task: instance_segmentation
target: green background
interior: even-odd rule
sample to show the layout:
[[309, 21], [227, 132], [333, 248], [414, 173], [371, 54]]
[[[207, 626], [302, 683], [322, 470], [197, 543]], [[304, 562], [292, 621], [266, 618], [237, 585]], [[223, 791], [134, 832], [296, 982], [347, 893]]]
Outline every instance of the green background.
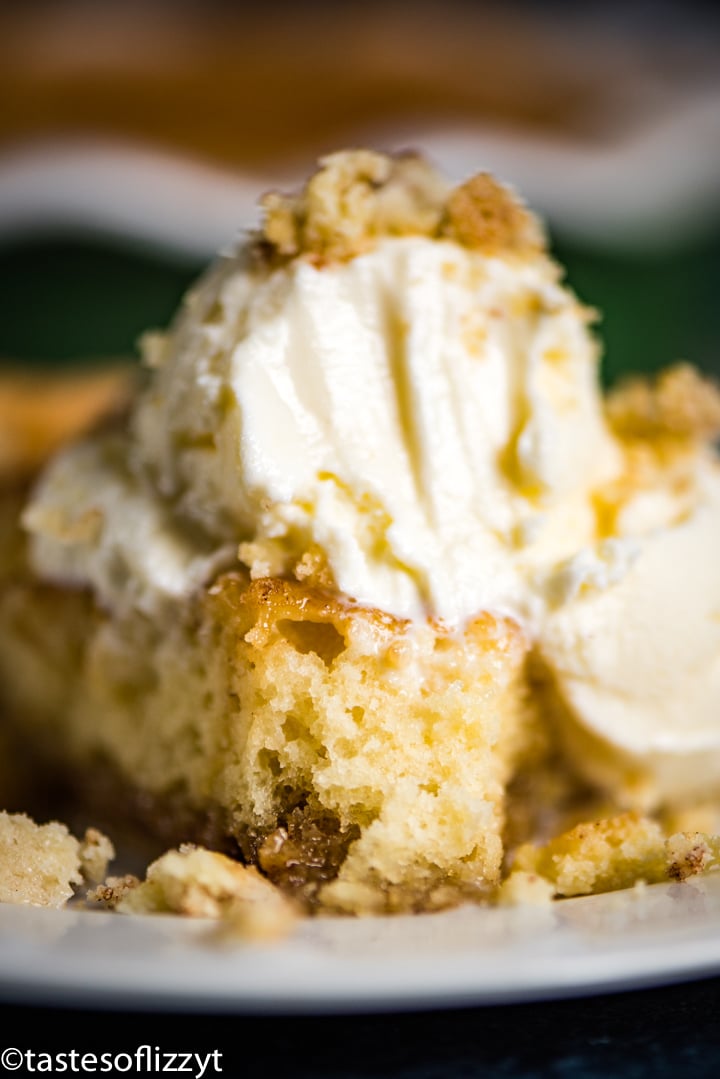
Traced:
[[[165, 327], [186, 288], [203, 268], [202, 260], [181, 259], [99, 236], [74, 237], [46, 236], [0, 245], [0, 357], [29, 364], [68, 362], [92, 363], [101, 358], [136, 354], [137, 339], [145, 329]], [[720, 230], [681, 248], [632, 255], [593, 251], [558, 237], [554, 245], [555, 254], [566, 268], [566, 279], [584, 301], [599, 309], [602, 317], [597, 329], [603, 344], [603, 374], [610, 383], [619, 372], [649, 370], [683, 359], [720, 374]]]

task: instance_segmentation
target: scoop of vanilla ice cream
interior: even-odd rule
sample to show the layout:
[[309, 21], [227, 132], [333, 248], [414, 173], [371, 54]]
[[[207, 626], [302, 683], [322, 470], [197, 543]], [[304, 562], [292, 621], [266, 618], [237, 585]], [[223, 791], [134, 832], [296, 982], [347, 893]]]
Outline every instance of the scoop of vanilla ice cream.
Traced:
[[[566, 287], [515, 203], [491, 184], [470, 182], [450, 197], [412, 164], [393, 187], [391, 170], [375, 155], [362, 155], [361, 167], [345, 159], [303, 203], [279, 202], [265, 233], [218, 260], [187, 298], [168, 334], [147, 337], [144, 354], [152, 372], [124, 434], [61, 453], [42, 477], [25, 516], [34, 567], [48, 579], [92, 587], [100, 603], [120, 613], [137, 608], [154, 618], [239, 556], [256, 576], [299, 573], [309, 553], [337, 589], [364, 604], [416, 620], [435, 616], [457, 626], [484, 609], [512, 615], [522, 624], [552, 678], [567, 749], [580, 771], [630, 802], [647, 804], [720, 788], [720, 561], [720, 475], [714, 454], [680, 437], [684, 450], [643, 473], [625, 440], [609, 428], [597, 376], [597, 350], [585, 310]], [[372, 202], [390, 175], [386, 202]], [[673, 422], [682, 426], [689, 410], [680, 408]]]
[[720, 465], [706, 452], [697, 451], [686, 461], [684, 485], [674, 487], [669, 473], [666, 482], [639, 486], [622, 508], [616, 527], [623, 536], [579, 553], [547, 579], [548, 603], [539, 640], [540, 651], [553, 674], [562, 704], [563, 732], [573, 757], [588, 778], [620, 793], [628, 804], [650, 808], [659, 801], [703, 796], [720, 788], [720, 515]]
[[195, 530], [179, 525], [164, 500], [127, 467], [127, 441], [121, 434], [113, 433], [71, 446], [51, 462], [34, 497], [24, 514], [24, 524], [31, 534], [31, 557], [44, 577], [79, 587], [91, 585], [100, 604], [121, 616], [136, 611], [156, 617], [177, 600], [210, 580], [222, 568], [232, 564], [236, 552], [233, 545], [219, 545]]
[[525, 564], [570, 553], [594, 534], [587, 492], [617, 467], [617, 454], [603, 421], [596, 381], [596, 348], [587, 328], [587, 313], [558, 281], [555, 267], [543, 256], [526, 259], [487, 257], [448, 241], [403, 237], [383, 239], [368, 253], [329, 267], [299, 259], [271, 272], [253, 267], [244, 254], [223, 260], [191, 298], [173, 332], [152, 350], [156, 376], [134, 419], [138, 458], [180, 512], [212, 534], [270, 543], [293, 558], [313, 546], [322, 548], [338, 588], [362, 602], [408, 617], [438, 616], [456, 622], [486, 608], [520, 613], [526, 607]]

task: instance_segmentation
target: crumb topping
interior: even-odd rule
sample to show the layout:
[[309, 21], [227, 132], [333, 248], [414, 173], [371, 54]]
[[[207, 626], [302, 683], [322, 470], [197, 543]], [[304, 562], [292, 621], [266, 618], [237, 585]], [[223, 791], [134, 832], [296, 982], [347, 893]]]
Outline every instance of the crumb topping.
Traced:
[[515, 870], [505, 879], [498, 890], [496, 902], [501, 906], [510, 906], [527, 905], [543, 907], [550, 904], [554, 897], [554, 887], [550, 881], [536, 873], [532, 873], [520, 870]]
[[667, 872], [671, 879], [681, 881], [715, 868], [720, 860], [720, 837], [699, 832], [683, 832], [670, 836], [666, 842]]
[[552, 885], [555, 896], [562, 897], [585, 895], [631, 887], [641, 881], [647, 884], [665, 881], [680, 881], [715, 869], [720, 863], [720, 836], [696, 832], [681, 832], [667, 837], [657, 821], [638, 813], [630, 812], [605, 819], [584, 822], [541, 845], [527, 844], [517, 849], [512, 872], [505, 883], [501, 898], [506, 894], [523, 899], [529, 891], [528, 878], [537, 876]]
[[606, 405], [608, 419], [616, 434], [625, 439], [669, 439], [693, 441], [713, 441], [720, 436], [720, 387], [690, 364], [680, 363], [665, 369], [653, 379], [645, 377], [633, 377], [623, 381], [608, 394]]
[[88, 903], [101, 905], [108, 910], [116, 910], [120, 903], [128, 892], [137, 887], [140, 883], [139, 878], [131, 873], [121, 876], [108, 876], [104, 881], [88, 891], [85, 898]]
[[488, 254], [532, 254], [544, 251], [544, 237], [538, 221], [513, 193], [485, 172], [477, 175], [453, 190], [425, 158], [415, 153], [388, 155], [364, 149], [336, 153], [321, 159], [320, 166], [298, 195], [267, 194], [262, 201], [265, 216], [261, 237], [263, 250], [276, 259], [292, 259], [303, 255], [318, 263], [349, 259], [371, 248], [377, 239], [386, 236], [420, 236], [451, 239], [468, 248]]
[[289, 576], [309, 587], [331, 590], [336, 589], [336, 583], [325, 552], [317, 544], [313, 544], [299, 556], [289, 551], [290, 544], [278, 539], [264, 538], [260, 540], [240, 543], [238, 550], [238, 557], [243, 564], [248, 567], [251, 580]]
[[658, 823], [637, 813], [630, 812], [606, 819], [582, 823], [541, 846], [529, 844], [519, 848], [516, 854], [513, 869], [538, 874], [553, 884], [556, 896], [583, 895], [629, 887], [638, 879], [655, 882], [665, 879], [664, 836]]
[[224, 935], [255, 939], [270, 939], [285, 935], [294, 925], [297, 915], [294, 905], [253, 867], [247, 867], [223, 854], [189, 844], [183, 844], [178, 849], [168, 851], [149, 866], [144, 882], [126, 886], [115, 905], [118, 912], [132, 914], [175, 913], [191, 917], [201, 917], [223, 920]]
[[488, 173], [479, 173], [452, 191], [447, 201], [441, 232], [467, 248], [487, 254], [515, 253], [521, 256], [541, 252], [546, 244], [538, 221], [511, 192]]
[[115, 848], [111, 840], [98, 829], [90, 827], [86, 831], [79, 848], [80, 864], [81, 870], [84, 880], [92, 884], [98, 884], [106, 878], [109, 863], [116, 857]]

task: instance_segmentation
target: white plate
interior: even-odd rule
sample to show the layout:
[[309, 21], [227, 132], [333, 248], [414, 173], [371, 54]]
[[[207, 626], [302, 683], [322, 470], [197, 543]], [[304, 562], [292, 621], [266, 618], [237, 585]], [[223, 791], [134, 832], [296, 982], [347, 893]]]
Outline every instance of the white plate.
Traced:
[[[367, 145], [390, 150], [410, 146], [423, 150], [452, 181], [459, 182], [481, 169], [488, 169], [515, 186], [551, 227], [594, 247], [622, 250], [661, 248], [705, 235], [719, 218], [718, 177], [720, 170], [720, 84], [653, 102], [655, 94], [626, 131], [621, 125], [613, 136], [593, 141], [586, 138], [547, 138], [522, 129], [445, 123], [441, 128], [411, 122], [390, 128], [348, 133], [347, 145]], [[292, 189], [305, 179], [291, 167], [265, 176], [204, 164], [188, 156], [117, 140], [70, 137], [60, 140], [32, 141], [0, 150], [0, 236], [59, 228], [96, 230], [205, 260], [259, 221], [258, 199], [270, 188]]]
[[441, 914], [359, 920], [335, 918], [307, 920], [292, 936], [274, 945], [216, 943], [210, 923], [169, 916], [132, 917], [80, 910], [57, 911], [0, 905], [0, 998], [9, 1001], [115, 1008], [199, 1010], [250, 1013], [304, 1012], [321, 1013], [433, 1008], [549, 999], [661, 985], [720, 972], [720, 874], [700, 880], [563, 901], [546, 908], [479, 909], [469, 907]]

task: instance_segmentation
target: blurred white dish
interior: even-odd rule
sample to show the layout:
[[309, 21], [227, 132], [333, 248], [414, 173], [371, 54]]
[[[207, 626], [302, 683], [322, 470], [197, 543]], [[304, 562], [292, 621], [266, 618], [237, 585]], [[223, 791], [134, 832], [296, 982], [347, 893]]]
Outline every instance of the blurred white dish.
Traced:
[[[427, 127], [418, 124], [354, 133], [354, 144], [390, 149], [412, 146], [425, 152], [450, 179], [459, 182], [483, 168], [513, 184], [554, 229], [599, 248], [630, 249], [668, 246], [720, 219], [720, 87], [708, 87], [668, 102], [657, 100], [611, 137], [588, 139], [541, 136], [521, 129], [459, 126]], [[61, 227], [98, 230], [194, 257], [207, 258], [257, 221], [257, 199], [270, 188], [292, 188], [304, 179], [307, 169], [269, 175], [243, 174], [134, 144], [77, 138], [60, 141], [42, 141], [6, 148], [0, 158], [0, 236]]]
[[57, 911], [0, 905], [0, 1000], [95, 1007], [258, 1013], [322, 1013], [420, 1009], [552, 999], [660, 985], [720, 973], [720, 874], [700, 880], [563, 901], [550, 907], [494, 909], [465, 908], [441, 914], [370, 919], [319, 919], [302, 922], [294, 935], [274, 945], [217, 943], [210, 923], [171, 916], [135, 917], [80, 910]]

